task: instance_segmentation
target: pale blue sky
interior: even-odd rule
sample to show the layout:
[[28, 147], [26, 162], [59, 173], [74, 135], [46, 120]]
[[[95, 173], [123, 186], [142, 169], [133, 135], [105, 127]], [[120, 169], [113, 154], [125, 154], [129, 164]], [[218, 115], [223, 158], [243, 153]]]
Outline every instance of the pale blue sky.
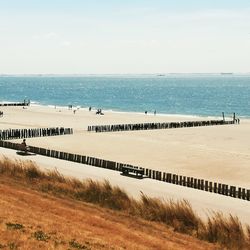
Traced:
[[0, 74], [112, 74], [137, 73], [202, 72], [250, 72], [250, 0], [178, 0], [174, 1], [146, 0], [129, 0], [125, 1], [113, 0], [100, 1], [68, 0], [8, 0], [0, 0]]

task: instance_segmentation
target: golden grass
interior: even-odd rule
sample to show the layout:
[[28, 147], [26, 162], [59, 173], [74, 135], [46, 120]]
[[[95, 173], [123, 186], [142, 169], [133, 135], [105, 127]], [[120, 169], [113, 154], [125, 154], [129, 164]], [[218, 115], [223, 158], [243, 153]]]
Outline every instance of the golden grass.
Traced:
[[20, 182], [14, 180], [10, 177], [0, 176], [0, 243], [1, 249], [23, 249], [27, 250], [42, 249], [129, 249], [145, 250], [147, 249], [164, 250], [180, 250], [184, 249], [209, 250], [221, 249], [215, 244], [209, 243], [199, 240], [194, 237], [175, 232], [169, 227], [162, 223], [147, 221], [138, 217], [129, 215], [123, 212], [100, 207], [97, 205], [66, 198], [60, 198], [34, 190]]
[[100, 182], [89, 180], [83, 182], [77, 179], [64, 177], [57, 171], [42, 172], [33, 162], [12, 161], [4, 157], [0, 162], [0, 175], [10, 177], [32, 188], [42, 192], [52, 194], [58, 197], [65, 198], [87, 202], [101, 206], [109, 209], [121, 211], [131, 215], [151, 221], [163, 223], [171, 227], [176, 231], [194, 236], [199, 239], [214, 243], [219, 243], [220, 245], [229, 249], [246, 249], [250, 248], [250, 226], [244, 231], [241, 223], [237, 217], [229, 216], [228, 218], [219, 213], [215, 213], [211, 215], [206, 222], [202, 221], [193, 210], [189, 202], [185, 200], [175, 202], [172, 200], [165, 201], [158, 199], [148, 197], [142, 193], [140, 200], [135, 200], [128, 196], [123, 190], [116, 186], [112, 187], [108, 181]]

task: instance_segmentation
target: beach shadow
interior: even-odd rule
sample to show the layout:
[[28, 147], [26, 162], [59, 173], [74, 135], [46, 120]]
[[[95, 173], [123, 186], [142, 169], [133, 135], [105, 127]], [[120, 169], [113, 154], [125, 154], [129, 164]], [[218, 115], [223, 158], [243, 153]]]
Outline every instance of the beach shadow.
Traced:
[[121, 173], [120, 175], [124, 176], [125, 177], [129, 177], [134, 178], [140, 180], [144, 179], [146, 177], [142, 176], [141, 176], [133, 174], [127, 174]]
[[37, 154], [34, 153], [21, 151], [17, 151], [16, 154], [23, 156], [33, 156]]

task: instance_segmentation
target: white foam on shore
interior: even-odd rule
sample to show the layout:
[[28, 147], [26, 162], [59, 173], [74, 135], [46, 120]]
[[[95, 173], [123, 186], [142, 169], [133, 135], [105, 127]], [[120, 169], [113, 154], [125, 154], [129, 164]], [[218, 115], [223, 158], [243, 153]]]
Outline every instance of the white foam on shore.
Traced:
[[[222, 119], [222, 116], [214, 116], [198, 115], [184, 114], [156, 113], [156, 116], [153, 111], [146, 114], [144, 113], [146, 112], [127, 111], [123, 111], [108, 109], [101, 109], [104, 114], [106, 113], [126, 115], [148, 116], [152, 118], [153, 116], [161, 117], [183, 119], [191, 120], [193, 119], [198, 120], [196, 119], [205, 120]], [[30, 104], [31, 107], [55, 109], [60, 111], [63, 110], [69, 110], [69, 105], [65, 106], [60, 105], [56, 105], [48, 104], [50, 105], [42, 104], [40, 103], [35, 101], [31, 101]], [[73, 106], [72, 104], [72, 110], [78, 110], [89, 111], [89, 107], [79, 106], [81, 105]], [[245, 120], [249, 120], [250, 118], [250, 117], [246, 116], [236, 116], [238, 117]], [[232, 116], [225, 116], [225, 120], [232, 120]], [[16, 102], [6, 101], [2, 101], [1, 103], [14, 103]], [[91, 107], [93, 111], [97, 111], [98, 108], [94, 107]]]

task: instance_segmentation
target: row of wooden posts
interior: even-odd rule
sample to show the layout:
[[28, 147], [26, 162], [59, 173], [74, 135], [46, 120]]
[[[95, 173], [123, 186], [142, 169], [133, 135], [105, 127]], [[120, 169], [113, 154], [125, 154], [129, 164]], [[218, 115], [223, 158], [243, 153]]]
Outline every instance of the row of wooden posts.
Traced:
[[208, 126], [219, 125], [234, 124], [236, 120], [225, 121], [224, 119], [222, 120], [215, 120], [195, 121], [176, 122], [172, 122], [166, 123], [167, 122], [161, 123], [146, 123], [130, 124], [126, 124], [106, 125], [102, 125], [88, 126], [88, 131], [103, 132], [127, 131], [140, 130], [164, 129], [177, 128], [189, 127]]
[[71, 128], [57, 127], [54, 127], [50, 128], [40, 128], [20, 129], [14, 129], [0, 130], [0, 140], [18, 139], [25, 138], [39, 137], [48, 136], [64, 135], [69, 134], [73, 134], [73, 129]]
[[[143, 169], [143, 173], [144, 177], [154, 179], [156, 180], [192, 188], [215, 193], [245, 200], [250, 201], [250, 189], [243, 188], [215, 182], [212, 182], [207, 180], [190, 177], [163, 172], [146, 168], [141, 168], [139, 169]], [[81, 155], [64, 152], [48, 149], [30, 146], [30, 151], [33, 153], [55, 158], [71, 161], [98, 167], [115, 170], [118, 171], [122, 171], [122, 166], [130, 166], [135, 168], [139, 168], [135, 166], [130, 165], [102, 159]], [[10, 148], [17, 150], [19, 149], [19, 144], [8, 141], [0, 141], [0, 147]]]
[[29, 106], [30, 105], [30, 101], [23, 101], [25, 102], [11, 103], [0, 103], [0, 106]]

